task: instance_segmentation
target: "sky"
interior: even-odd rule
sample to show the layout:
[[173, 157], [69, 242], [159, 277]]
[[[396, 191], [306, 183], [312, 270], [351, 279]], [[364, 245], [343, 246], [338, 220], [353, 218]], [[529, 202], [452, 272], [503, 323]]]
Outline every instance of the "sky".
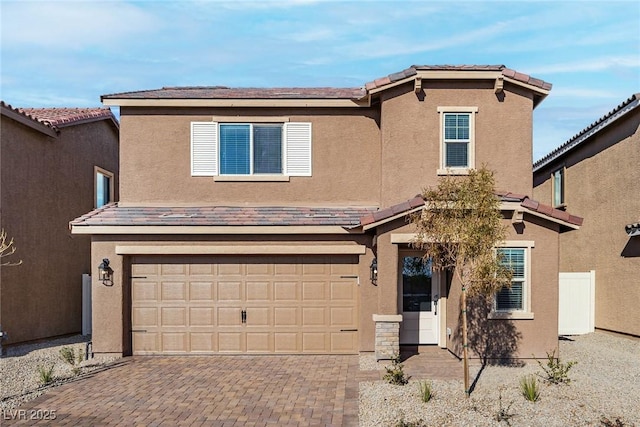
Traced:
[[173, 86], [290, 87], [360, 87], [369, 81], [417, 65], [468, 64], [500, 64], [554, 84], [551, 93], [534, 111], [534, 160], [542, 157], [640, 90], [640, 2], [632, 1], [356, 1], [291, 0], [235, 1], [62, 1], [0, 0], [0, 98], [15, 107], [81, 107], [100, 106], [100, 95]]

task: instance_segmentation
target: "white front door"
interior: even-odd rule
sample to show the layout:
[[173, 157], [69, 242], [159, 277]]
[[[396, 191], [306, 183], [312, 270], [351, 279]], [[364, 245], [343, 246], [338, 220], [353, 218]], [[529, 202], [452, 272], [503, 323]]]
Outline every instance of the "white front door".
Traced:
[[403, 317], [400, 330], [400, 344], [438, 344], [438, 322], [437, 309], [439, 281], [437, 273], [432, 275], [431, 262], [423, 260], [420, 255], [400, 255], [402, 298], [400, 303]]

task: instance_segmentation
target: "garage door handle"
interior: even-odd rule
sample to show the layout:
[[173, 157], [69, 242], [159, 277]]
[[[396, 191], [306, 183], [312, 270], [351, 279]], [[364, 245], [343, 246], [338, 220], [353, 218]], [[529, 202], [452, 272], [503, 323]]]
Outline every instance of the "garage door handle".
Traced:
[[135, 330], [131, 330], [132, 333], [136, 332], [141, 333], [146, 333], [147, 331], [148, 330], [137, 329]]
[[247, 320], [246, 314], [246, 310], [242, 310], [241, 313], [241, 322], [244, 324], [246, 324], [246, 318]]
[[357, 329], [342, 329], [339, 331], [344, 332], [356, 332], [359, 330]]

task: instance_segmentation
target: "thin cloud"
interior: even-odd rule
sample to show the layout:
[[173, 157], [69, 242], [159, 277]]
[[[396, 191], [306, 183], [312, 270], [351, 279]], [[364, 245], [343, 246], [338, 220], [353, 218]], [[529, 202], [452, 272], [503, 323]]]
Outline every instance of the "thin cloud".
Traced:
[[592, 72], [610, 70], [620, 67], [627, 68], [640, 68], [640, 55], [623, 55], [619, 56], [608, 56], [578, 61], [568, 62], [563, 62], [545, 65], [538, 67], [533, 66], [528, 71], [534, 74], [551, 74], [585, 72]]
[[608, 90], [604, 90], [581, 88], [576, 88], [563, 87], [559, 88], [554, 88], [551, 93], [554, 98], [575, 98], [598, 99], [615, 99], [617, 96], [617, 94], [613, 92]]

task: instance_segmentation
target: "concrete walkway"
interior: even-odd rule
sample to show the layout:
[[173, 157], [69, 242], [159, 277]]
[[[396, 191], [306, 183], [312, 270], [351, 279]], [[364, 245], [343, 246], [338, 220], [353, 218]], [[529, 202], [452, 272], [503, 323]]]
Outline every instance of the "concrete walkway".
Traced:
[[[358, 356], [209, 356], [205, 357], [127, 357], [121, 365], [49, 390], [42, 396], [19, 407], [20, 412], [3, 413], [2, 425], [22, 425], [99, 426], [120, 425], [167, 426], [358, 426]], [[54, 414], [55, 420], [36, 420]]]

